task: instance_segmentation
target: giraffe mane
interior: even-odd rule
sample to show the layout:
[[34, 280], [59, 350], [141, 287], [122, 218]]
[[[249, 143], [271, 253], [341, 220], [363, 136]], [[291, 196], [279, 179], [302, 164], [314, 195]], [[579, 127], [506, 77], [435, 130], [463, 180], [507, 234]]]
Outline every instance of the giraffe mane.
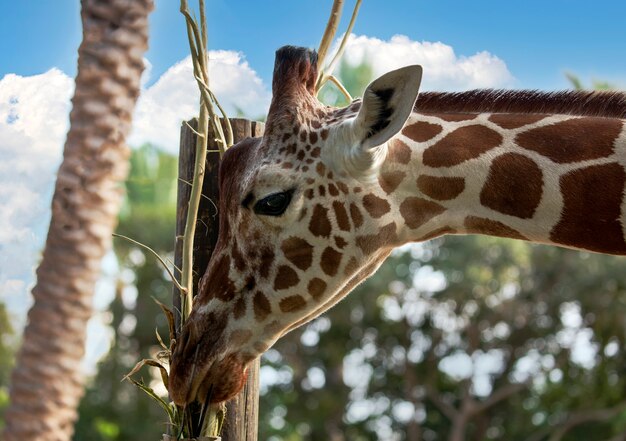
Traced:
[[626, 118], [626, 93], [615, 91], [567, 91], [547, 92], [532, 90], [477, 89], [463, 92], [424, 92], [420, 94], [414, 108], [416, 112], [451, 113], [477, 113], [488, 112], [492, 113], [563, 114], [582, 116], [593, 116], [617, 118]]

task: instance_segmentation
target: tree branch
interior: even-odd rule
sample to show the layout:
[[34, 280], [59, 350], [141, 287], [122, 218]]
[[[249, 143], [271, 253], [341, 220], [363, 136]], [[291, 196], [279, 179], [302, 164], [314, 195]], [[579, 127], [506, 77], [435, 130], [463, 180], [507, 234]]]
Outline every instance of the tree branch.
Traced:
[[445, 400], [430, 384], [424, 385], [425, 389], [426, 395], [431, 401], [451, 422], [458, 418], [459, 414], [458, 410], [453, 406], [445, 401]]
[[626, 409], [626, 400], [616, 406], [609, 408], [590, 410], [583, 410], [570, 414], [560, 428], [553, 432], [547, 441], [559, 441], [571, 430], [577, 426], [591, 422], [604, 422], [611, 419]]
[[501, 401], [506, 399], [511, 396], [525, 389], [530, 385], [531, 381], [527, 379], [527, 381], [520, 383], [510, 383], [506, 385], [501, 387], [491, 394], [486, 400], [476, 403], [473, 409], [472, 416], [483, 412]]

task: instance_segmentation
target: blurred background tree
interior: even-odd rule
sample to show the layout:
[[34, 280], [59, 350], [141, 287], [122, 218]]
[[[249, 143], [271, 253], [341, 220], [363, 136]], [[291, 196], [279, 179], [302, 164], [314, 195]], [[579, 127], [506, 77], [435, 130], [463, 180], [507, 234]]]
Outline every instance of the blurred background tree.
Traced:
[[14, 362], [16, 344], [14, 332], [4, 304], [0, 302], [0, 432], [4, 427], [4, 418], [3, 420], [4, 411], [8, 405], [8, 385]]
[[[152, 357], [159, 349], [155, 335], [155, 326], [164, 338], [168, 335], [167, 322], [152, 297], [171, 305], [171, 283], [152, 255], [139, 247], [118, 237], [113, 244], [120, 269], [113, 300], [110, 307], [110, 324], [114, 335], [108, 355], [99, 363], [97, 374], [89, 386], [80, 406], [80, 417], [73, 439], [94, 441], [160, 439], [165, 427], [164, 413], [157, 405], [134, 386], [121, 380], [140, 359]], [[121, 214], [117, 232], [149, 246], [162, 256], [171, 256], [173, 251], [176, 194], [177, 184], [177, 158], [150, 145], [146, 145], [132, 151], [131, 170], [126, 186], [127, 196]], [[150, 369], [143, 369], [144, 381], [158, 390], [159, 381], [152, 381]], [[161, 385], [161, 393], [168, 395]], [[164, 425], [154, 424], [162, 420]]]
[[618, 86], [608, 81], [592, 79], [590, 87], [586, 87], [583, 83], [579, 76], [570, 72], [566, 72], [565, 75], [574, 90], [598, 90], [602, 91], [613, 90], [618, 90]]
[[[341, 59], [336, 75], [353, 98], [360, 97], [368, 84], [373, 80], [373, 70], [370, 64], [365, 62], [354, 66], [348, 63], [345, 59]], [[321, 89], [318, 97], [323, 104], [339, 107], [343, 107], [349, 104], [348, 100], [344, 96], [330, 80]]]

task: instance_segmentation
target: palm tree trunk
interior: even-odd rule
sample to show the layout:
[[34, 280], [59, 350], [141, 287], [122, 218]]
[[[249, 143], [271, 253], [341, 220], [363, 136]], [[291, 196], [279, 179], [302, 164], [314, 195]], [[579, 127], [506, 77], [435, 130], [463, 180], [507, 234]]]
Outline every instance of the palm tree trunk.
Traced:
[[79, 368], [84, 352], [86, 324], [91, 315], [92, 298], [96, 281], [100, 273], [101, 259], [109, 247], [122, 196], [121, 183], [127, 176], [129, 151], [124, 141], [130, 129], [132, 114], [139, 91], [143, 62], [142, 58], [147, 46], [148, 14], [152, 8], [152, 0], [82, 0], [83, 39], [79, 51], [75, 93], [63, 161], [59, 170], [52, 202], [52, 216], [42, 260], [37, 272], [37, 283], [33, 290], [34, 304], [29, 312], [23, 342], [11, 380], [10, 405], [6, 412], [6, 426], [2, 436], [5, 441], [44, 440], [70, 440], [77, 415], [76, 408], [83, 393], [83, 379]]

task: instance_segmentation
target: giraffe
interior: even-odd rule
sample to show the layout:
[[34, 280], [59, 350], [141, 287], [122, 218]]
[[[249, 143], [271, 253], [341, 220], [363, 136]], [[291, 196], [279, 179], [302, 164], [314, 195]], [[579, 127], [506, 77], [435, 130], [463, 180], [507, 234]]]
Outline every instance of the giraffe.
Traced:
[[279, 337], [325, 312], [377, 269], [394, 247], [450, 234], [485, 234], [613, 254], [626, 254], [626, 170], [626, 96], [619, 94], [479, 91], [453, 94], [427, 93], [417, 97], [422, 74], [421, 66], [409, 66], [383, 75], [368, 86], [362, 98], [341, 109], [324, 106], [315, 97], [314, 86], [317, 75], [316, 52], [288, 46], [277, 50], [272, 88], [273, 96], [263, 137], [244, 140], [224, 154], [220, 177], [219, 240], [195, 298], [192, 312], [173, 351], [169, 393], [178, 405], [194, 400], [220, 402], [234, 396], [245, 385], [247, 365], [274, 344]]

